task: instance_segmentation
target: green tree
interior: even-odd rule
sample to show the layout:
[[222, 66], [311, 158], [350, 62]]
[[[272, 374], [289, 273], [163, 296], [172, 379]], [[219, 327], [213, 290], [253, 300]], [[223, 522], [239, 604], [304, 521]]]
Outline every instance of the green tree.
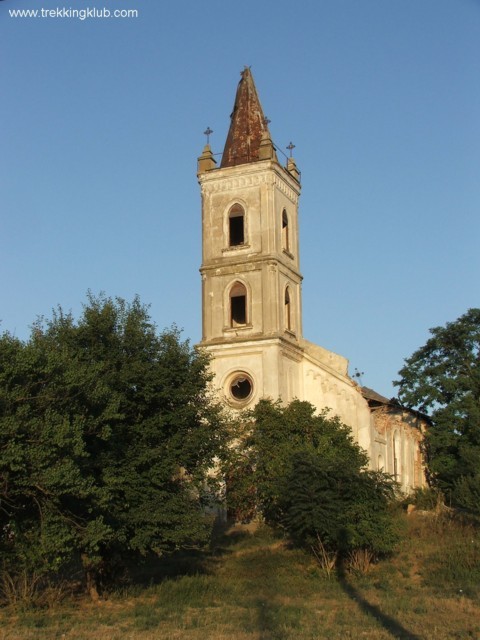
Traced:
[[78, 321], [58, 308], [50, 320], [35, 323], [29, 340], [24, 343], [5, 333], [0, 339], [0, 542], [6, 558], [29, 569], [56, 570], [77, 556], [81, 556], [89, 590], [95, 598], [101, 574], [114, 558], [127, 553], [160, 554], [202, 543], [207, 539], [210, 524], [204, 510], [209, 494], [209, 471], [223, 447], [222, 421], [219, 409], [207, 396], [209, 377], [206, 358], [183, 341], [175, 327], [159, 334], [138, 298], [129, 304], [122, 300], [90, 296]]
[[[294, 541], [315, 551], [318, 556], [319, 549], [335, 556], [346, 557], [355, 550], [368, 549], [371, 558], [391, 551], [397, 539], [389, 507], [394, 497], [394, 485], [389, 477], [367, 470], [368, 456], [354, 441], [350, 429], [336, 417], [329, 418], [326, 411], [316, 415], [314, 407], [309, 403], [295, 400], [286, 407], [263, 399], [242, 423], [246, 434], [235, 451], [230, 476], [230, 492], [227, 486], [227, 501], [235, 515], [251, 514], [254, 505], [268, 522], [284, 528]], [[249, 496], [251, 502], [236, 504], [238, 497], [242, 500]], [[240, 469], [239, 475], [235, 477], [235, 469]]]
[[453, 322], [447, 323], [445, 327], [436, 327], [430, 330], [432, 337], [406, 361], [399, 373], [401, 379], [393, 383], [399, 387], [399, 398], [402, 403], [430, 414], [433, 424], [426, 435], [425, 448], [431, 483], [441, 489], [454, 504], [478, 512], [480, 503], [480, 309], [472, 309]]

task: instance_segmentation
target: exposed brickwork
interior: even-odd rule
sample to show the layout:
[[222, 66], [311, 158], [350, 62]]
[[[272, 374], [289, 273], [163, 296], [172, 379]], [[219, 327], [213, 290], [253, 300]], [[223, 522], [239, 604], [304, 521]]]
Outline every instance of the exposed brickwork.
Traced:
[[409, 492], [415, 488], [425, 486], [426, 483], [421, 448], [423, 435], [428, 426], [428, 422], [420, 416], [400, 406], [389, 405], [377, 407], [372, 411], [375, 429], [377, 433], [377, 444], [383, 442], [384, 446], [378, 450], [383, 458], [383, 467], [385, 471], [396, 476], [404, 491]]

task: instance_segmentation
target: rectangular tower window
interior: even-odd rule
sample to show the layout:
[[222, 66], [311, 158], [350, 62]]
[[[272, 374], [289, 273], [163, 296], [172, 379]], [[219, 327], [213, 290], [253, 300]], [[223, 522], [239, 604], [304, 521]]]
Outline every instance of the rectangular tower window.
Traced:
[[290, 332], [292, 328], [291, 323], [291, 304], [289, 291], [288, 286], [285, 291], [284, 311], [285, 319], [285, 329]]
[[282, 214], [282, 247], [285, 251], [290, 252], [289, 232], [288, 217], [285, 209]]
[[231, 326], [233, 327], [247, 324], [246, 323], [246, 298], [245, 294], [244, 295], [231, 297]]
[[230, 246], [236, 246], [244, 244], [244, 216], [240, 214], [241, 215], [234, 215], [230, 216], [229, 221], [229, 242]]

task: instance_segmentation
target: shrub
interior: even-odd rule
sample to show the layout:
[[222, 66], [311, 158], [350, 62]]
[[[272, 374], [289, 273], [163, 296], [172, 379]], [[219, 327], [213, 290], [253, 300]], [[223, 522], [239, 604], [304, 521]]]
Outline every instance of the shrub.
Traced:
[[426, 488], [416, 488], [411, 496], [407, 497], [407, 502], [415, 505], [418, 509], [426, 511], [433, 511], [437, 509], [438, 505], [443, 503], [444, 499], [443, 494], [437, 489], [428, 487]]
[[373, 561], [392, 552], [399, 538], [389, 506], [394, 496], [392, 483], [389, 477], [360, 468], [347, 468], [336, 466], [319, 455], [307, 451], [294, 455], [290, 472], [281, 482], [282, 486], [279, 503], [282, 514], [281, 523], [296, 542], [313, 550], [316, 557], [322, 558], [322, 564], [331, 563], [335, 556], [348, 568], [365, 571]]
[[398, 539], [389, 506], [394, 498], [394, 484], [389, 476], [367, 470], [368, 456], [353, 440], [350, 428], [339, 421], [338, 417], [329, 418], [326, 411], [315, 415], [315, 408], [307, 402], [294, 401], [286, 407], [263, 399], [248, 416], [244, 433], [232, 461], [241, 461], [236, 490], [227, 494], [227, 500], [233, 512], [241, 513], [241, 499], [247, 495], [250, 513], [252, 499], [256, 499], [256, 508], [266, 521], [284, 529], [295, 543], [309, 549], [328, 573], [338, 558], [357, 567], [365, 567], [371, 561], [391, 552]]

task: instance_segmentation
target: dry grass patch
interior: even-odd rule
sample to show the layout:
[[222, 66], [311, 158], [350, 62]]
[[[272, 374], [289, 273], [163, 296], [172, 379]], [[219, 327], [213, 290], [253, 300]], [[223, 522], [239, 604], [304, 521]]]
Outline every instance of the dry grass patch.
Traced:
[[[480, 640], [480, 608], [476, 594], [455, 593], [448, 561], [442, 564], [441, 559], [455, 537], [459, 549], [467, 540], [461, 537], [473, 531], [449, 522], [444, 533], [439, 529], [433, 537], [431, 525], [420, 519], [411, 519], [408, 524], [410, 531], [396, 557], [375, 567], [365, 576], [338, 576], [327, 579], [311, 557], [277, 539], [266, 528], [255, 533], [240, 532], [223, 538], [212, 553], [205, 559], [203, 571], [195, 575], [172, 576], [141, 590], [137, 587], [114, 594], [97, 606], [83, 599], [65, 602], [50, 610], [29, 609], [24, 611], [5, 609], [0, 613], [0, 640], [130, 640], [323, 640], [347, 639], [390, 640], [397, 637], [406, 640]], [[433, 584], [432, 571], [444, 579]]]

